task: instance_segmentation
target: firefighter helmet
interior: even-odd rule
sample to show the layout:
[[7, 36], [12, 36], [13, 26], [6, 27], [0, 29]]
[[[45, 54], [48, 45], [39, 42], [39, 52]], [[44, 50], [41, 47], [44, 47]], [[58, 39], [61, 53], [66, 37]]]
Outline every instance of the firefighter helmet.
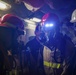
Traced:
[[59, 19], [57, 15], [53, 13], [49, 13], [45, 14], [42, 18], [42, 22], [43, 24], [48, 22], [48, 23], [52, 22], [56, 23], [59, 22]]
[[42, 22], [43, 31], [47, 31], [47, 32], [51, 30], [52, 30], [52, 31], [56, 29], [56, 30], [60, 28], [59, 27], [58, 25], [60, 25], [59, 22], [59, 18], [56, 14], [52, 13], [48, 13], [46, 14], [42, 17], [41, 24]]
[[[1, 19], [1, 24], [4, 24], [9, 23], [10, 28], [11, 27], [13, 27], [23, 30], [24, 28], [24, 26], [22, 21], [18, 16], [11, 14], [6, 14], [2, 16]], [[7, 27], [7, 26], [6, 25], [6, 27]]]
[[70, 22], [72, 23], [76, 22], [76, 9], [75, 9], [72, 14]]

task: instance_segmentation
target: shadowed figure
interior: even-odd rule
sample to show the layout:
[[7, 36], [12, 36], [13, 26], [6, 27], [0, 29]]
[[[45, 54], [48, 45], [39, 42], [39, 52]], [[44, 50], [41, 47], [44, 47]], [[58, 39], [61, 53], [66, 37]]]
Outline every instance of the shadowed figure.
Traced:
[[18, 53], [18, 41], [17, 40], [18, 36], [22, 34], [24, 32], [22, 31], [24, 26], [22, 20], [18, 17], [16, 15], [10, 14], [6, 14], [1, 17], [0, 26], [0, 74], [2, 75], [6, 75], [6, 71], [7, 72], [11, 71], [14, 67], [13, 64], [14, 60], [13, 55]]

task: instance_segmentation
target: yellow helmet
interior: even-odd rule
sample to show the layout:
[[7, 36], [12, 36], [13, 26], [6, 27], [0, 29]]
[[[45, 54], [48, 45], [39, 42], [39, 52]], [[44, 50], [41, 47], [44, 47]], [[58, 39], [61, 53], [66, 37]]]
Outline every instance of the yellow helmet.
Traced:
[[72, 23], [76, 22], [76, 9], [75, 9], [72, 14], [70, 22]]

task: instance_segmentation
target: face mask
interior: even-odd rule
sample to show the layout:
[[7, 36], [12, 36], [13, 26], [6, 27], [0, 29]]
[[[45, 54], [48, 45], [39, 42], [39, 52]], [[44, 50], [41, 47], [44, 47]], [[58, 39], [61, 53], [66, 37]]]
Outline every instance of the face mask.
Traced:
[[48, 37], [46, 36], [44, 32], [40, 33], [40, 36], [38, 37], [40, 41], [40, 42], [44, 43], [48, 41]]

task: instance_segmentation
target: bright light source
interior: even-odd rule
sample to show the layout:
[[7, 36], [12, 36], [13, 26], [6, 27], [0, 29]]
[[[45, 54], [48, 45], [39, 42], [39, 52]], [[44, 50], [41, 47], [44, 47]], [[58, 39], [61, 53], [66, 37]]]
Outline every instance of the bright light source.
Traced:
[[23, 20], [29, 24], [34, 24], [36, 23], [28, 19]]
[[54, 25], [52, 24], [46, 24], [45, 27], [52, 27]]
[[0, 9], [6, 9], [6, 5], [2, 3], [0, 3]]
[[29, 19], [36, 22], [41, 22], [41, 19], [34, 17], [33, 19]]
[[28, 25], [24, 28], [27, 29], [31, 29], [35, 30], [36, 26], [37, 25], [32, 24], [34, 25], [30, 24], [26, 24]]
[[35, 30], [36, 24], [35, 22], [28, 19], [23, 20], [28, 24], [25, 26], [25, 29], [31, 29]]
[[54, 24], [50, 24], [50, 27], [54, 26], [52, 25]]
[[6, 2], [0, 1], [0, 10], [6, 10], [11, 8], [11, 5], [7, 4]]
[[47, 27], [49, 27], [49, 24], [44, 25]]
[[32, 27], [36, 27], [36, 25], [32, 24], [34, 25], [28, 24], [28, 26]]

